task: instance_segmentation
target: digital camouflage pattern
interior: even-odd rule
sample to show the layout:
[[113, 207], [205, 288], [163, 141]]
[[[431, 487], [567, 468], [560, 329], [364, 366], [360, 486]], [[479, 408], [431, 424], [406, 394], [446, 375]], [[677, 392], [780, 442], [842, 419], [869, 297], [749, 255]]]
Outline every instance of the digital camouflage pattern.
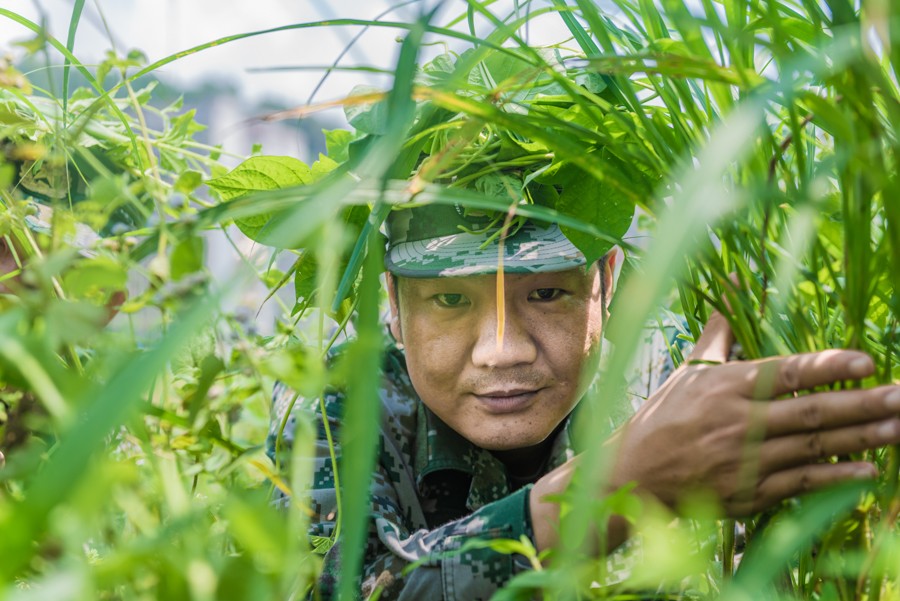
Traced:
[[543, 224], [518, 218], [510, 223], [505, 237], [500, 234], [506, 221], [504, 214], [478, 212], [455, 205], [434, 205], [392, 211], [386, 222], [388, 241], [385, 263], [388, 270], [398, 275], [408, 277], [436, 277], [465, 276], [497, 272], [501, 254], [499, 246], [503, 245], [502, 259], [504, 271], [508, 273], [534, 273], [565, 270], [586, 264], [585, 257], [566, 237], [556, 224]]
[[[381, 599], [487, 600], [516, 573], [529, 567], [527, 561], [485, 549], [458, 550], [469, 540], [533, 538], [527, 505], [530, 484], [514, 490], [509, 484], [504, 466], [491, 453], [470, 443], [443, 423], [421, 403], [407, 375], [402, 353], [393, 347], [386, 354], [383, 385], [380, 391], [382, 406], [379, 453], [371, 489], [372, 519], [364, 561], [362, 591], [365, 598], [382, 587]], [[296, 420], [316, 416], [319, 426], [311, 501], [311, 536], [331, 536], [337, 516], [333, 471], [317, 398], [297, 400], [284, 433], [283, 448], [290, 449]], [[322, 599], [331, 599], [335, 593], [340, 561], [340, 542], [327, 553], [318, 591]], [[294, 393], [278, 384], [274, 396], [273, 426], [268, 443], [270, 455], [274, 452], [275, 435]], [[338, 457], [343, 394], [333, 391], [326, 395], [325, 406]], [[562, 429], [554, 442], [544, 474], [573, 456], [567, 431]], [[424, 562], [404, 578], [400, 572], [412, 562]], [[286, 504], [289, 499], [277, 491], [275, 503]]]

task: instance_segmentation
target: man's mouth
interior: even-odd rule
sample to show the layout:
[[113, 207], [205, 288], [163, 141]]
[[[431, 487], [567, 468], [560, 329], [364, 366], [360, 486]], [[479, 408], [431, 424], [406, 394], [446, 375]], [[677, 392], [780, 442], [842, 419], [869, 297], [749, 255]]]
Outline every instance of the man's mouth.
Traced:
[[474, 395], [490, 413], [500, 414], [507, 413], [512, 413], [524, 410], [531, 405], [537, 394], [542, 389], [538, 388], [509, 388], [507, 389], [497, 389], [479, 392]]

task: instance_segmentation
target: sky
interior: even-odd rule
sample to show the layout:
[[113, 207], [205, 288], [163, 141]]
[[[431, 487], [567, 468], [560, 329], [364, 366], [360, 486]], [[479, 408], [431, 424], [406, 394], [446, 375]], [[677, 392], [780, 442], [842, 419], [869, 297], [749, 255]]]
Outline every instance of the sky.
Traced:
[[[466, 11], [464, 0], [414, 0], [405, 2], [378, 0], [200, 0], [87, 0], [73, 51], [85, 64], [98, 60], [111, 45], [123, 53], [135, 48], [143, 51], [151, 61], [225, 36], [293, 24], [345, 18], [371, 19], [389, 10], [386, 20], [411, 21], [423, 10], [441, 3], [436, 23], [445, 24]], [[306, 104], [324, 71], [315, 68], [330, 65], [362, 28], [329, 26], [271, 33], [214, 47], [179, 60], [159, 70], [158, 76], [176, 85], [189, 86], [212, 78], [235, 82], [249, 101], [272, 99], [287, 106]], [[400, 29], [372, 28], [351, 48], [341, 64], [390, 68], [396, 59]], [[74, 0], [0, 0], [0, 6], [39, 23], [44, 14], [51, 34], [64, 43]], [[358, 72], [333, 73], [315, 98], [328, 101], [346, 95], [357, 83], [386, 86], [390, 78]], [[551, 14], [528, 32], [534, 42], [555, 41], [567, 38], [560, 17]], [[9, 43], [33, 36], [22, 26], [0, 15], [0, 56], [17, 53]], [[506, 16], [513, 8], [514, 0], [501, 0], [490, 6], [497, 15]], [[302, 67], [306, 70], [259, 71], [264, 69]], [[429, 50], [436, 53], [442, 46], [434, 46]]]
[[[441, 0], [146, 0], [86, 0], [73, 52], [84, 65], [97, 64], [112, 47], [122, 56], [134, 48], [143, 51], [150, 62], [226, 36], [294, 24], [346, 18], [372, 19], [394, 7], [384, 18], [408, 23]], [[270, 128], [247, 130], [240, 124], [259, 114], [256, 105], [262, 101], [284, 107], [306, 105], [323, 74], [323, 67], [331, 65], [362, 28], [328, 26], [270, 33], [209, 48], [176, 61], [155, 72], [156, 76], [176, 88], [187, 89], [213, 82], [229, 82], [238, 88], [239, 98], [206, 119], [210, 140], [246, 156], [252, 143], [265, 140], [264, 151], [270, 154], [289, 154], [309, 161], [310, 146], [303, 137]], [[389, 70], [396, 61], [402, 30], [370, 27], [340, 62], [344, 65], [363, 65]], [[64, 44], [75, 0], [0, 0], [0, 7], [35, 22], [46, 22], [49, 33]], [[318, 92], [314, 101], [324, 102], [348, 96], [354, 86], [364, 84], [389, 88], [391, 77], [355, 71], [333, 73]], [[536, 45], [564, 40], [569, 37], [558, 14], [546, 15], [520, 34]], [[22, 58], [22, 50], [11, 43], [35, 37], [29, 29], [0, 14], [0, 57]], [[221, 281], [231, 281], [242, 264], [219, 239], [216, 253], [208, 253], [209, 267]], [[443, 26], [465, 12], [465, 0], [444, 0], [435, 22]], [[260, 283], [248, 287], [239, 303], [256, 312], [267, 289]], [[246, 256], [261, 265], [266, 264], [269, 250], [244, 238], [239, 245]], [[423, 48], [422, 53], [434, 55], [447, 48], [461, 52], [466, 46], [458, 42], [448, 47], [445, 41]], [[513, 10], [515, 0], [499, 0], [491, 5], [492, 11], [503, 18]], [[343, 120], [340, 110], [331, 110], [325, 117], [337, 127]], [[485, 20], [477, 30], [485, 36], [492, 28]], [[549, 0], [536, 0], [535, 6], [546, 6]], [[261, 324], [272, 320], [262, 314]]]

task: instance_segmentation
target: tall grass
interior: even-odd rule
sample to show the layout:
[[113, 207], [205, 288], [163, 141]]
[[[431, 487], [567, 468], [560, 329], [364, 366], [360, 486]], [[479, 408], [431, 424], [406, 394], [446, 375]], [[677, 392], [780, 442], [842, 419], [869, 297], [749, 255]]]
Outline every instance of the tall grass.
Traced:
[[[360, 372], [349, 392], [344, 432], [354, 432], [342, 464], [343, 598], [352, 598], [366, 531], [366, 494], [377, 437], [374, 398], [380, 349], [378, 228], [394, 204], [436, 202], [505, 212], [524, 196], [517, 214], [556, 220], [591, 254], [618, 243], [627, 256], [607, 336], [615, 344], [583, 431], [595, 437], [606, 428], [645, 325], [663, 314], [685, 320], [686, 338], [695, 340], [712, 308], [725, 312], [746, 358], [838, 347], [859, 348], [877, 358], [878, 376], [849, 386], [868, 386], [896, 379], [897, 281], [900, 253], [896, 203], [898, 95], [893, 7], [880, 3], [615, 1], [615, 11], [602, 11], [590, 1], [526, 3], [503, 15], [494, 3], [469, 1], [408, 23], [353, 19], [293, 24], [221, 38], [149, 63], [105, 65], [119, 76], [111, 86], [78, 59], [74, 41], [84, 2], [75, 2], [66, 45], [49, 37], [46, 46], [63, 60], [61, 96], [0, 89], [0, 137], [12, 149], [0, 163], [6, 237], [23, 252], [27, 283], [0, 322], [0, 350], [6, 417], [3, 433], [36, 431], [29, 443], [3, 448], [7, 465], [0, 470], [0, 552], [0, 597], [239, 599], [302, 597], [315, 580], [319, 557], [304, 537], [307, 437], [298, 435], [291, 472], [283, 474], [262, 455], [268, 393], [275, 378], [294, 384], [309, 398], [320, 394], [331, 377], [321, 357], [338, 335], [325, 316], [357, 332], [351, 351]], [[605, 478], [606, 452], [598, 445], [583, 457], [581, 488], [570, 491], [558, 561], [511, 584], [507, 599], [538, 589], [549, 598], [633, 598], [634, 593], [681, 597], [878, 599], [898, 596], [896, 488], [900, 451], [885, 448], [870, 454], [883, 473], [877, 485], [844, 487], [790, 503], [742, 524], [747, 549], [735, 548], [734, 523], [714, 521], [716, 508], [698, 499], [676, 526], [664, 510], [616, 496], [604, 500], [587, 493]], [[295, 109], [282, 118], [343, 105], [356, 120], [352, 138], [331, 134], [329, 154], [313, 165], [261, 157], [226, 174], [213, 150], [193, 142], [191, 115], [168, 106], [159, 131], [147, 124], [150, 91], [134, 90], [137, 79], [185, 56], [277, 31], [339, 26], [388, 27], [402, 33], [392, 89]], [[235, 223], [250, 237], [295, 258], [290, 271], [259, 274], [273, 289], [294, 282], [296, 299], [274, 337], [260, 338], [246, 322], [217, 310], [218, 287], [203, 288], [203, 231]], [[33, 173], [66, 165], [58, 214], [71, 203], [81, 218], [104, 223], [114, 203], [129, 209], [133, 219], [105, 242], [102, 257], [84, 260], [63, 252], [64, 219], [47, 239], [29, 234], [18, 171], [25, 148], [36, 152]], [[606, 559], [582, 555], [583, 524], [589, 515], [626, 511], [635, 520], [644, 558], [623, 581], [610, 577]], [[124, 305], [123, 312], [157, 311], [165, 332], [151, 341], [103, 328], [95, 310], [124, 272], [140, 273], [147, 288]], [[573, 182], [573, 172], [600, 190], [582, 203], [563, 197], [535, 202], [530, 182]], [[526, 33], [551, 19], [561, 21], [572, 36], [551, 48], [530, 48]], [[654, 236], [645, 247], [630, 243], [621, 224], [637, 205]], [[494, 197], [470, 189], [513, 170], [522, 184]], [[287, 519], [267, 506], [272, 485], [295, 493]], [[422, 70], [435, 40], [468, 51]], [[70, 67], [85, 75], [92, 89], [69, 92]], [[42, 35], [41, 28], [7, 8], [0, 15]], [[521, 145], [511, 158], [489, 144], [499, 138]], [[466, 150], [487, 140], [474, 158]], [[102, 152], [84, 150], [89, 138]]]

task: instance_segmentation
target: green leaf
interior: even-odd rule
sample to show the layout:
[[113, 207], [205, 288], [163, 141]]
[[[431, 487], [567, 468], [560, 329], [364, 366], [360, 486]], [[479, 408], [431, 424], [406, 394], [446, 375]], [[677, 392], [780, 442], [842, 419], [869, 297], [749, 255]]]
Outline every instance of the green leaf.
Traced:
[[328, 156], [320, 154], [318, 160], [314, 162], [311, 168], [311, 182], [317, 182], [333, 171], [339, 166], [339, 163]]
[[89, 298], [105, 302], [110, 292], [123, 289], [127, 282], [127, 272], [124, 266], [110, 258], [102, 256], [101, 256], [79, 262], [76, 268], [68, 270], [63, 279], [65, 289], [71, 298], [78, 299]]
[[45, 47], [47, 40], [47, 35], [43, 30], [31, 39], [12, 42], [12, 45], [20, 47], [24, 49], [29, 56], [37, 53]]
[[168, 142], [174, 144], [179, 144], [191, 138], [193, 134], [206, 129], [206, 126], [198, 123], [195, 120], [196, 109], [192, 109], [172, 119], [170, 128], [166, 133], [163, 139]]
[[[0, 579], [8, 582], [23, 570], [40, 549], [32, 542], [40, 538], [54, 508], [70, 499], [79, 485], [85, 486], [94, 454], [106, 445], [112, 432], [128, 419], [177, 350], [202, 328], [215, 305], [209, 299], [196, 304], [170, 327], [164, 336], [147, 351], [123, 354], [110, 377], [85, 390], [71, 391], [74, 396], [72, 406], [84, 408], [77, 421], [63, 431], [53, 453], [43, 469], [35, 471], [24, 493], [24, 499], [6, 507], [14, 510], [0, 512], [0, 528], [5, 533], [0, 539], [0, 550], [5, 560], [0, 567]], [[0, 327], [6, 341], [17, 340], [11, 333], [21, 315], [7, 313]]]
[[218, 376], [226, 367], [223, 361], [215, 355], [212, 354], [202, 359], [199, 365], [200, 369], [200, 375], [197, 382], [196, 388], [190, 395], [185, 398], [185, 403], [188, 407], [189, 411], [189, 420], [192, 423], [200, 411], [207, 402], [207, 394]]
[[202, 238], [195, 236], [191, 236], [179, 242], [172, 251], [170, 262], [171, 276], [173, 280], [179, 280], [189, 274], [194, 273], [203, 269], [204, 253], [204, 242]]
[[[319, 264], [315, 254], [305, 249], [297, 260], [294, 275], [294, 283], [296, 302], [293, 313], [295, 313], [306, 305], [315, 301], [315, 297], [320, 283], [318, 278]], [[356, 205], [345, 208], [342, 213], [341, 217], [348, 230], [348, 239], [357, 239], [361, 234], [370, 212], [366, 205]], [[340, 322], [353, 304], [349, 302], [333, 306], [330, 314]], [[340, 273], [345, 273], [351, 257], [344, 251], [341, 256]], [[351, 286], [355, 286], [356, 281], [352, 281]]]
[[265, 374], [283, 383], [307, 398], [314, 398], [323, 391], [326, 381], [326, 373], [324, 363], [318, 351], [304, 344], [296, 344], [291, 346], [272, 350], [260, 365], [260, 370]]
[[[386, 134], [388, 130], [387, 125], [388, 120], [386, 103], [382, 101], [370, 103], [349, 104], [345, 109], [345, 115], [350, 125], [360, 132], [379, 135]], [[380, 93], [383, 91], [370, 86], [355, 86], [348, 97], [352, 99], [355, 96], [363, 96]]]
[[475, 180], [473, 187], [475, 191], [492, 198], [499, 198], [506, 199], [510, 201], [516, 201], [521, 198], [523, 185], [521, 180], [512, 175], [504, 173], [489, 173]]
[[576, 75], [574, 79], [576, 84], [582, 86], [590, 92], [594, 94], [599, 94], [605, 91], [608, 87], [607, 78], [603, 75], [594, 71], [591, 71]]
[[240, 164], [227, 174], [213, 179], [207, 182], [209, 186], [218, 192], [223, 201], [228, 201], [254, 191], [278, 189], [295, 185], [309, 183], [310, 175], [310, 168], [296, 158], [284, 156], [257, 156], [249, 159]]
[[308, 302], [312, 302], [316, 291], [317, 279], [317, 264], [314, 254], [308, 250], [304, 250], [298, 259], [295, 274], [294, 283], [296, 299], [298, 304], [304, 304]]
[[[234, 199], [254, 191], [271, 190], [312, 183], [314, 177], [309, 167], [297, 159], [285, 156], [255, 156], [243, 162], [225, 175], [210, 180], [206, 183], [219, 194], [223, 201]], [[250, 238], [256, 240], [259, 233], [272, 217], [272, 213], [262, 213], [238, 219], [235, 222], [239, 229]]]
[[107, 311], [103, 306], [108, 300], [110, 291], [104, 291], [103, 296], [98, 299], [94, 298], [89, 301], [57, 301], [49, 303], [43, 309], [43, 315], [50, 333], [47, 334], [47, 342], [54, 345], [75, 344], [88, 344], [93, 342], [107, 320]]
[[341, 129], [334, 130], [322, 130], [325, 138], [326, 147], [326, 151], [329, 158], [338, 163], [346, 162], [349, 158], [349, 144], [354, 138], [353, 132]]
[[555, 51], [543, 49], [537, 50], [544, 62], [539, 67], [526, 60], [515, 56], [507, 52], [493, 52], [475, 66], [469, 76], [469, 83], [487, 90], [509, 90], [502, 97], [506, 110], [515, 110], [523, 112], [527, 109], [518, 105], [528, 102], [539, 95], [563, 95], [566, 91], [543, 71], [548, 67], [556, 67], [560, 64]]
[[5, 190], [12, 185], [15, 174], [15, 169], [12, 164], [4, 163], [0, 165], [0, 190]]
[[199, 171], [187, 170], [180, 174], [173, 187], [174, 187], [175, 191], [186, 194], [194, 191], [202, 182], [202, 175]]
[[320, 555], [324, 555], [334, 546], [334, 542], [330, 537], [314, 536], [309, 537], [313, 552]]
[[[618, 190], [599, 181], [577, 168], [569, 167], [562, 169], [556, 178], [563, 188], [555, 207], [557, 211], [578, 218], [582, 221], [596, 227], [612, 239], [620, 239], [627, 231], [632, 221], [636, 206]], [[597, 260], [612, 248], [613, 240], [595, 237], [567, 226], [561, 226], [562, 230], [575, 246], [579, 248], [590, 263]]]

